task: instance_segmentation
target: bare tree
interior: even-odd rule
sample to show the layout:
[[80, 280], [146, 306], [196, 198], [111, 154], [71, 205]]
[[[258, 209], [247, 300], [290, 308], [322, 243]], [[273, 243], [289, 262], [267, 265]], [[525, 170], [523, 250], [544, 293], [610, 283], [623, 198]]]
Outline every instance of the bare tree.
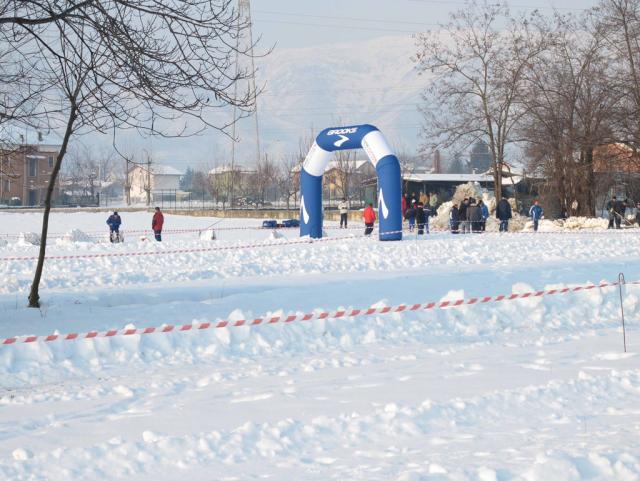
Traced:
[[340, 196], [345, 199], [350, 199], [353, 189], [354, 178], [357, 170], [356, 151], [338, 151], [335, 156], [334, 164], [335, 166], [335, 174], [336, 186]]
[[521, 115], [518, 100], [521, 92], [525, 67], [545, 48], [546, 38], [535, 26], [532, 18], [513, 19], [506, 6], [498, 4], [480, 4], [473, 0], [462, 10], [451, 14], [449, 23], [437, 31], [418, 35], [416, 61], [421, 72], [433, 74], [429, 86], [423, 96], [426, 105], [422, 109], [426, 122], [425, 133], [429, 148], [445, 148], [456, 147], [463, 150], [477, 140], [484, 140], [489, 146], [492, 157], [495, 196], [501, 195], [503, 165], [506, 159], [506, 146], [515, 139], [513, 130]]
[[254, 184], [256, 189], [257, 198], [256, 200], [261, 204], [265, 203], [268, 191], [274, 187], [276, 183], [277, 171], [275, 163], [269, 158], [268, 154], [265, 153], [263, 157], [258, 162], [256, 168], [255, 180]]
[[[210, 112], [232, 104], [245, 111], [252, 110], [256, 93], [248, 90], [236, 97], [233, 86], [253, 73], [244, 71], [236, 74], [233, 64], [235, 39], [246, 26], [240, 22], [230, 0], [207, 1], [195, 0], [177, 2], [137, 1], [80, 2], [73, 10], [73, 14], [49, 15], [46, 22], [39, 22], [38, 12], [57, 12], [48, 1], [13, 2], [19, 21], [8, 22], [10, 28], [0, 28], [0, 40], [14, 47], [13, 53], [22, 61], [31, 61], [38, 66], [38, 72], [47, 82], [46, 99], [41, 104], [44, 109], [51, 105], [60, 106], [52, 120], [52, 127], [63, 129], [62, 144], [54, 165], [46, 195], [39, 258], [29, 297], [29, 307], [39, 307], [39, 286], [44, 263], [51, 199], [56, 181], [71, 137], [92, 131], [117, 133], [121, 128], [134, 128], [151, 135], [182, 136], [198, 132], [208, 127], [226, 132], [231, 122], [214, 123]], [[26, 39], [18, 45], [12, 39], [16, 30]], [[38, 5], [40, 9], [30, 9], [29, 5]]]
[[561, 208], [574, 215], [594, 215], [597, 185], [594, 170], [594, 149], [611, 141], [611, 124], [616, 106], [620, 100], [619, 92], [610, 78], [610, 61], [602, 45], [602, 38], [582, 20], [557, 15], [548, 31], [549, 44], [547, 50], [532, 61], [526, 71], [526, 93], [522, 100], [525, 112], [519, 133], [528, 143], [532, 169], [542, 173], [547, 180], [547, 190]]

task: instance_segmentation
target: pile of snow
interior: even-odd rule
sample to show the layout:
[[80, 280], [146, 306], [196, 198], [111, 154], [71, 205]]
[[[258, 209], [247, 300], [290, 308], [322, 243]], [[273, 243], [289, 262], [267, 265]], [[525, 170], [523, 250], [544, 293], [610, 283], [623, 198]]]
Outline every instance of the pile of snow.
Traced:
[[27, 246], [32, 245], [39, 246], [41, 239], [39, 234], [32, 232], [21, 232], [18, 237], [17, 244], [21, 246]]
[[270, 233], [269, 237], [269, 241], [270, 240], [282, 239], [286, 237], [281, 233], [276, 230], [272, 230]]
[[562, 222], [562, 227], [566, 230], [570, 229], [573, 230], [593, 230], [606, 229], [608, 226], [608, 219], [600, 218], [576, 217], [570, 217]]
[[208, 241], [212, 240], [216, 240], [216, 235], [214, 229], [206, 229], [208, 230], [201, 231], [199, 234], [199, 239]]
[[94, 241], [89, 235], [82, 231], [78, 229], [73, 229], [64, 234], [61, 238], [57, 240], [57, 244], [68, 244], [77, 242], [88, 243], [93, 243]]

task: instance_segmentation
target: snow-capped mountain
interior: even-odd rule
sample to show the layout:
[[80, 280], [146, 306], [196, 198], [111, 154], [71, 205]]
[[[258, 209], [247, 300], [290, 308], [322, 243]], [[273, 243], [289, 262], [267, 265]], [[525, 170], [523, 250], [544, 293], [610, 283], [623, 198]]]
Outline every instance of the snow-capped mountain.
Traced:
[[[420, 115], [417, 109], [420, 100], [419, 94], [426, 80], [418, 76], [411, 58], [416, 51], [412, 37], [384, 37], [357, 43], [330, 44], [312, 47], [291, 49], [275, 49], [271, 54], [258, 61], [257, 83], [265, 88], [258, 101], [258, 110], [262, 150], [280, 154], [295, 151], [300, 138], [329, 126], [369, 123], [377, 125], [396, 148], [413, 150], [417, 146]], [[238, 146], [239, 155], [250, 155], [255, 152], [255, 119], [245, 119], [238, 125], [242, 143]]]

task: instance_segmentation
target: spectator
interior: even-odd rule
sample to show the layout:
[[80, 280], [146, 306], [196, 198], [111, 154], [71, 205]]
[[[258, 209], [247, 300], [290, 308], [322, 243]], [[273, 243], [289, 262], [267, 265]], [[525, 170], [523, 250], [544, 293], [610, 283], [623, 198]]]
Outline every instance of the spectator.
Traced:
[[512, 216], [512, 211], [511, 206], [507, 199], [503, 196], [497, 205], [496, 212], [496, 216], [500, 221], [500, 225], [499, 232], [508, 232], [508, 223]]
[[438, 197], [436, 193], [434, 192], [433, 191], [430, 195], [429, 201], [429, 205], [431, 209], [432, 213], [436, 209], [438, 201]]
[[482, 216], [481, 229], [482, 233], [486, 231], [486, 222], [489, 217], [489, 210], [485, 203], [484, 203], [481, 199], [478, 204], [481, 210]]
[[425, 192], [421, 192], [419, 198], [419, 202], [422, 203], [423, 206], [427, 204], [429, 199], [427, 194]]
[[475, 199], [471, 199], [469, 205], [467, 209], [467, 221], [470, 227], [472, 233], [477, 233], [481, 232], [482, 216], [482, 211], [480, 207], [476, 204]]
[[425, 224], [428, 222], [427, 215], [424, 209], [424, 205], [422, 202], [418, 202], [416, 208], [416, 219], [418, 227], [417, 235], [423, 235], [424, 233]]
[[347, 201], [346, 198], [342, 198], [344, 199], [338, 204], [338, 207], [340, 215], [340, 228], [347, 228], [347, 222], [349, 206]]
[[112, 214], [106, 222], [109, 226], [110, 230], [110, 242], [120, 242], [120, 237], [119, 228], [121, 224], [121, 218], [116, 210]]
[[425, 217], [425, 231], [428, 235], [430, 233], [429, 224], [429, 217], [436, 216], [437, 212], [435, 208], [432, 209], [429, 205], [425, 205], [424, 207]]
[[405, 218], [408, 222], [409, 232], [413, 231], [414, 229], [416, 218], [416, 204], [414, 203], [406, 210], [405, 214]]
[[469, 203], [469, 198], [464, 198], [459, 208], [458, 212], [461, 231], [464, 234], [470, 232], [469, 226], [470, 226], [467, 220], [467, 211]]
[[539, 204], [539, 201], [536, 199], [534, 203], [530, 209], [529, 214], [533, 221], [534, 232], [537, 232], [540, 219], [543, 217], [544, 213], [542, 208]]
[[401, 202], [402, 214], [403, 218], [405, 218], [405, 214], [408, 206], [407, 201], [406, 195], [403, 195], [401, 198]]
[[161, 241], [161, 234], [163, 226], [164, 221], [164, 217], [159, 207], [155, 207], [155, 212], [152, 221], [152, 229], [153, 229], [156, 241]]
[[454, 202], [450, 211], [449, 215], [450, 225], [450, 229], [453, 234], [459, 234], [459, 210], [458, 206], [456, 202]]
[[364, 209], [363, 216], [366, 228], [365, 229], [365, 236], [369, 236], [373, 232], [374, 224], [376, 219], [376, 215], [372, 203], [369, 203], [367, 207]]
[[607, 205], [607, 208], [609, 212], [609, 223], [608, 228], [613, 228], [614, 224], [616, 229], [621, 229], [621, 223], [623, 219], [625, 214], [626, 208], [625, 202], [618, 200], [614, 195]]

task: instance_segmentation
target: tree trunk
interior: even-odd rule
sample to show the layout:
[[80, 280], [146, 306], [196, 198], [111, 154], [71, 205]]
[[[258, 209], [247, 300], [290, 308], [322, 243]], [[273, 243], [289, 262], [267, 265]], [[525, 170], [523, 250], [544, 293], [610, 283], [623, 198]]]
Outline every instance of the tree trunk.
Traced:
[[585, 209], [587, 210], [586, 214], [589, 216], [595, 216], [595, 207], [596, 195], [595, 197], [596, 185], [593, 164], [593, 158], [594, 148], [587, 148], [585, 155], [586, 183], [585, 187], [586, 187], [585, 199], [586, 203]]
[[40, 308], [39, 286], [42, 274], [45, 258], [49, 217], [53, 193], [62, 161], [65, 155], [70, 137], [73, 131], [73, 126], [77, 117], [77, 109], [75, 103], [72, 103], [62, 144], [50, 177], [45, 200], [41, 235], [39, 253], [37, 265], [29, 296], [28, 298], [29, 302], [28, 307], [35, 308]]

